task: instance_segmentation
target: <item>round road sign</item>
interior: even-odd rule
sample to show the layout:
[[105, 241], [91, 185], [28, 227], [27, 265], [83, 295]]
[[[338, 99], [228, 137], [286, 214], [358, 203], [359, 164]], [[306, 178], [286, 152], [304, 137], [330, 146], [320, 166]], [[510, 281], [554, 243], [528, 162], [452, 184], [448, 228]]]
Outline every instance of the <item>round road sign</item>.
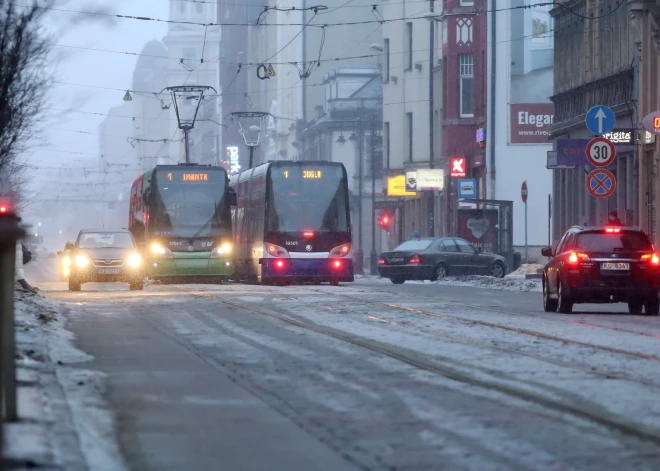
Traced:
[[595, 198], [606, 198], [612, 195], [616, 188], [616, 179], [613, 173], [605, 169], [596, 169], [591, 171], [587, 177], [586, 182], [587, 191]]
[[523, 203], [526, 203], [527, 201], [528, 193], [528, 189], [526, 181], [525, 180], [522, 184], [521, 191], [521, 196]]
[[598, 137], [591, 140], [586, 147], [586, 154], [587, 158], [592, 165], [596, 167], [607, 167], [613, 162], [616, 155], [616, 150], [614, 144], [604, 137]]

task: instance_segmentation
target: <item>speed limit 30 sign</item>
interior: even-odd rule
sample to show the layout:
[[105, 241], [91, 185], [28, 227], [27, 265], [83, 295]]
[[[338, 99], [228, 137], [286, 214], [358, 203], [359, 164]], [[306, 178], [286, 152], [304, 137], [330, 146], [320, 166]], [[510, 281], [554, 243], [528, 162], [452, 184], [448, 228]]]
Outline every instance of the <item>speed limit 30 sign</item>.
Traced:
[[616, 150], [614, 144], [604, 137], [598, 137], [591, 140], [586, 147], [586, 154], [587, 158], [592, 165], [596, 167], [607, 167], [613, 162], [616, 155]]

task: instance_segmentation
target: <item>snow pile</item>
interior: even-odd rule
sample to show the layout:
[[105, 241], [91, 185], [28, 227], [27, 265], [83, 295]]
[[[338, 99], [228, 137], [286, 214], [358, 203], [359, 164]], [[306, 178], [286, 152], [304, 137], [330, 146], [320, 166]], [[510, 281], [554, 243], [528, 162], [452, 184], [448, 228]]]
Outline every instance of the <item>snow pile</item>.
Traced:
[[[80, 368], [80, 364], [94, 359], [73, 345], [74, 336], [65, 326], [64, 305], [35, 295], [16, 292], [15, 306], [16, 354], [17, 377], [29, 380], [29, 388], [18, 386], [19, 422], [8, 425], [5, 442], [7, 458], [16, 463], [36, 464], [64, 469], [73, 463], [78, 463], [79, 467], [98, 470], [119, 471], [126, 469], [115, 439], [114, 418], [105, 401], [104, 374]], [[61, 439], [69, 430], [77, 437], [73, 442]], [[28, 398], [33, 395], [39, 396], [40, 401], [32, 401]], [[63, 405], [56, 400], [63, 394]], [[62, 420], [63, 409], [67, 420]]]
[[469, 275], [463, 276], [447, 277], [437, 282], [439, 284], [443, 284], [459, 286], [468, 286], [501, 290], [514, 291], [526, 291], [524, 292], [536, 291], [540, 292], [542, 288], [540, 279], [527, 280], [519, 277], [514, 277], [496, 278], [488, 276]]
[[512, 272], [506, 276], [511, 276], [531, 274], [537, 274], [541, 270], [542, 270], [544, 266], [539, 264], [523, 264], [516, 270]]

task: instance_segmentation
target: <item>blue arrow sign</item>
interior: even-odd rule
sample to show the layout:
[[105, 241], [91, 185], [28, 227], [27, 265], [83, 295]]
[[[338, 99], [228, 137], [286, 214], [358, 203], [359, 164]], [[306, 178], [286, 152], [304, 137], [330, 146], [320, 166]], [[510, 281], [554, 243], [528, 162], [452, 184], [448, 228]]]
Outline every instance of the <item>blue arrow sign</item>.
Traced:
[[587, 112], [585, 121], [587, 127], [592, 133], [602, 135], [610, 132], [614, 128], [616, 119], [612, 110], [605, 106], [598, 105], [592, 108]]
[[477, 195], [477, 184], [476, 179], [458, 179], [458, 194], [459, 198], [475, 198]]

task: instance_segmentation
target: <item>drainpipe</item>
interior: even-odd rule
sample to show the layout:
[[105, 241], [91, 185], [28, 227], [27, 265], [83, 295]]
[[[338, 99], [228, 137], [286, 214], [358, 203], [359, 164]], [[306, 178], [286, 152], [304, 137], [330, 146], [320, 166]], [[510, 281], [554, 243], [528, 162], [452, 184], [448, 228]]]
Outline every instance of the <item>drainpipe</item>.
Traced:
[[490, 178], [491, 182], [490, 195], [490, 199], [495, 199], [496, 195], [495, 189], [496, 177], [495, 152], [496, 106], [496, 18], [496, 0], [491, 0], [491, 49], [490, 54], [492, 58], [491, 65], [490, 109], [490, 136], [488, 136], [490, 147]]

